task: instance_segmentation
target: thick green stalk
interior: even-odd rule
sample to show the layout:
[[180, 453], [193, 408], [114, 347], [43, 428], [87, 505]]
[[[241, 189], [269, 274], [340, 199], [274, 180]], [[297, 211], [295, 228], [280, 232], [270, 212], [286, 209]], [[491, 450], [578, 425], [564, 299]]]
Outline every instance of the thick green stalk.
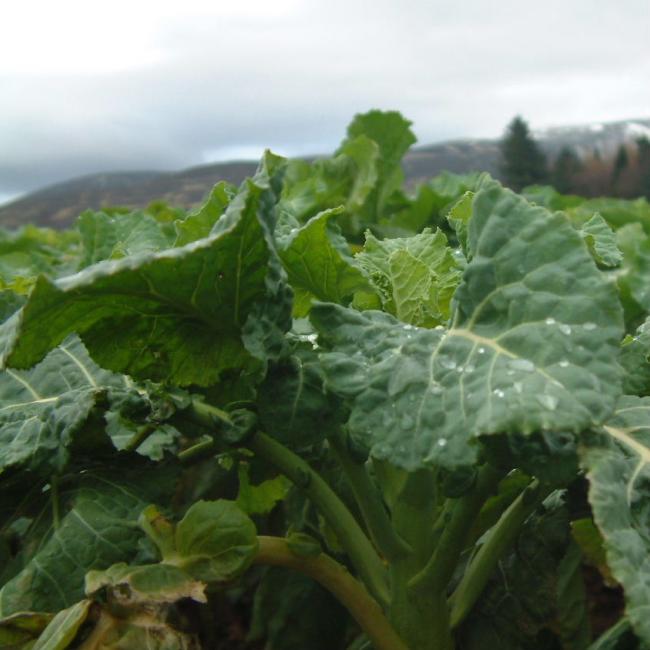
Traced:
[[408, 650], [386, 618], [379, 604], [371, 597], [362, 584], [358, 581], [341, 565], [328, 556], [322, 553], [316, 556], [301, 556], [292, 552], [284, 539], [280, 538], [259, 536], [259, 552], [254, 562], [258, 564], [280, 566], [298, 571], [314, 579], [333, 594], [347, 609], [372, 642], [376, 650]]
[[393, 562], [412, 551], [409, 545], [396, 533], [377, 487], [372, 482], [364, 464], [356, 462], [350, 455], [343, 440], [337, 436], [331, 436], [329, 440], [332, 451], [342, 467], [356, 500], [371, 538], [375, 545], [389, 562]]
[[386, 569], [370, 541], [346, 506], [329, 486], [305, 461], [268, 435], [258, 432], [245, 445], [259, 456], [272, 464], [290, 479], [295, 485], [303, 490], [320, 511], [350, 558], [351, 562], [371, 593], [384, 608], [389, 602]]
[[432, 553], [434, 542], [432, 523], [436, 509], [437, 478], [434, 472], [427, 470], [410, 473], [390, 470], [387, 474], [385, 466], [380, 477], [385, 488], [391, 491], [392, 519], [396, 532], [413, 548], [411, 553], [403, 555], [390, 564], [391, 588], [391, 598], [390, 619], [398, 633], [412, 650], [452, 650], [453, 642], [448, 624], [448, 614], [445, 593], [432, 591], [416, 592], [408, 586], [414, 575], [420, 570]]
[[475, 484], [469, 492], [456, 500], [449, 509], [445, 508], [441, 516], [448, 517], [434, 552], [425, 566], [410, 582], [410, 587], [418, 591], [431, 590], [438, 592], [444, 592], [452, 576], [465, 545], [467, 536], [483, 504], [491, 495], [497, 486], [502, 474], [491, 466], [486, 464], [481, 467]]
[[457, 627], [466, 617], [476, 602], [494, 571], [498, 562], [516, 539], [522, 524], [552, 490], [547, 486], [543, 486], [535, 479], [513, 502], [504, 513], [489, 533], [485, 542], [477, 552], [466, 571], [460, 583], [450, 598], [452, 628]]

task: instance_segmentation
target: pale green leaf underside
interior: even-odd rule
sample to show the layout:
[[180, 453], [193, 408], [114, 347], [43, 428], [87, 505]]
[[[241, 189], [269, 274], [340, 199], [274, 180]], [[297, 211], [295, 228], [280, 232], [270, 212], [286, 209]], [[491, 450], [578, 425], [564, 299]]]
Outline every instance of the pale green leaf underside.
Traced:
[[646, 580], [650, 567], [650, 397], [624, 396], [619, 402], [617, 410], [604, 428], [604, 436], [589, 440], [582, 450], [583, 463], [588, 471], [590, 501], [597, 526], [603, 536], [608, 564], [613, 576], [625, 588], [626, 612], [636, 632], [646, 643], [650, 643], [650, 587]]
[[31, 367], [74, 330], [80, 334], [94, 359], [103, 367], [140, 377], [172, 381], [181, 385], [193, 383], [204, 385], [213, 383], [224, 369], [251, 365], [252, 361], [241, 340], [241, 331], [255, 305], [267, 297], [270, 250], [266, 226], [260, 214], [264, 186], [250, 182], [235, 199], [211, 236], [183, 247], [99, 263], [75, 275], [54, 282], [40, 277], [26, 305], [0, 328], [3, 364], [23, 368]]
[[439, 230], [433, 233], [428, 228], [414, 237], [379, 240], [367, 232], [364, 250], [355, 257], [370, 279], [382, 301], [383, 309], [396, 316], [399, 320], [414, 325], [430, 327], [446, 322], [449, 318], [451, 298], [460, 280], [460, 270], [447, 244], [446, 236]]
[[66, 448], [71, 442], [74, 435], [86, 421], [99, 393], [109, 389], [127, 390], [124, 378], [101, 369], [91, 360], [83, 345], [76, 336], [72, 336], [50, 353], [40, 364], [28, 371], [7, 370], [0, 372], [0, 469], [21, 465], [33, 470], [49, 469], [47, 473], [63, 467], [67, 456]]
[[474, 462], [473, 439], [483, 434], [500, 433], [524, 434], [541, 430], [579, 431], [603, 422], [613, 410], [620, 391], [620, 368], [614, 359], [622, 331], [621, 315], [615, 291], [596, 267], [582, 241], [564, 217], [533, 206], [494, 183], [476, 195], [467, 243], [473, 255], [454, 298], [456, 309], [450, 330], [425, 330], [403, 325], [387, 314], [376, 312], [360, 313], [334, 305], [315, 305], [311, 315], [324, 347], [332, 351], [321, 355], [330, 389], [347, 398], [351, 404], [350, 432], [376, 456], [411, 470], [431, 464], [453, 467]]

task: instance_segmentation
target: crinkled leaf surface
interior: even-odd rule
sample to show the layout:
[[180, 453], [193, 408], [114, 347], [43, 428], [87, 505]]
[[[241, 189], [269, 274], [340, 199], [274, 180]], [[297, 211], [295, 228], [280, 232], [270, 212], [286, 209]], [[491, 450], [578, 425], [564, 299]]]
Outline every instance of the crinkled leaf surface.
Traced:
[[[281, 329], [288, 327], [290, 303], [279, 270], [271, 271], [272, 246], [269, 227], [274, 201], [265, 172], [247, 183], [231, 204], [211, 236], [186, 246], [155, 253], [144, 253], [116, 261], [101, 262], [73, 276], [54, 282], [40, 277], [26, 305], [0, 328], [3, 364], [23, 368], [32, 366], [74, 330], [80, 334], [94, 359], [103, 367], [140, 377], [171, 381], [180, 385], [213, 383], [224, 369], [252, 367], [253, 362], [240, 337], [248, 317], [254, 312], [255, 327], [264, 331], [252, 335], [251, 340], [258, 343], [273, 325]], [[262, 342], [258, 344], [255, 354], [261, 354]]]
[[621, 311], [615, 291], [595, 265], [581, 239], [564, 216], [535, 207], [496, 184], [490, 184], [475, 196], [468, 243], [473, 255], [454, 298], [453, 326], [448, 330], [426, 330], [403, 324], [387, 314], [372, 311], [361, 313], [336, 305], [315, 305], [310, 313], [322, 346], [330, 351], [321, 355], [329, 389], [348, 399], [352, 409], [349, 424], [352, 436], [375, 456], [410, 470], [431, 464], [455, 467], [475, 462], [474, 438], [491, 433], [526, 434], [535, 431], [579, 431], [602, 422], [612, 413], [620, 392], [621, 370], [615, 359], [622, 331]]
[[169, 247], [173, 243], [155, 219], [147, 214], [138, 211], [125, 214], [110, 214], [103, 212], [86, 211], [80, 215], [77, 224], [82, 239], [83, 251], [80, 269], [104, 260], [121, 258], [142, 253], [159, 251]]
[[301, 317], [306, 315], [313, 299], [342, 303], [349, 299], [355, 291], [368, 288], [368, 282], [350, 253], [347, 243], [334, 224], [329, 221], [341, 213], [340, 208], [324, 211], [313, 217], [303, 225], [289, 217], [277, 224], [276, 239], [279, 254], [295, 294], [294, 316]]
[[447, 244], [447, 237], [439, 230], [434, 233], [426, 228], [422, 233], [408, 238], [378, 240], [371, 233], [367, 233], [365, 247], [356, 258], [372, 282], [382, 301], [383, 309], [394, 315], [403, 322], [424, 327], [431, 327], [447, 321], [449, 317], [451, 298], [460, 280], [460, 270]]
[[603, 537], [609, 567], [614, 578], [623, 586], [626, 600], [626, 612], [636, 632], [645, 643], [650, 643], [650, 620], [647, 614], [650, 603], [650, 588], [647, 581], [650, 566], [650, 397], [623, 396], [612, 418], [607, 421], [603, 434], [591, 436], [586, 440], [582, 451], [584, 464], [590, 484], [589, 497], [596, 523]]
[[78, 337], [72, 336], [47, 355], [45, 359], [31, 370], [21, 371], [8, 369], [0, 373], [0, 469], [19, 466], [35, 471], [44, 471], [48, 474], [65, 466], [68, 458], [68, 449], [76, 434], [84, 426], [101, 393], [114, 390], [124, 391], [128, 389], [124, 378], [101, 369], [92, 361]]

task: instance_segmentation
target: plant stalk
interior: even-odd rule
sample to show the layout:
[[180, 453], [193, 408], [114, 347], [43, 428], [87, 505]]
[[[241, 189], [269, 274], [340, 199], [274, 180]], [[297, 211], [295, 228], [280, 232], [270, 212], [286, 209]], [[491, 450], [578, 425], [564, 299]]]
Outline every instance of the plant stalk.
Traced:
[[335, 456], [339, 462], [348, 481], [360, 510], [369, 533], [374, 544], [389, 562], [393, 562], [404, 555], [412, 552], [410, 545], [396, 533], [378, 489], [373, 484], [364, 465], [355, 461], [349, 454], [341, 437], [334, 435], [329, 438], [330, 446]]
[[377, 650], [408, 650], [384, 615], [382, 609], [366, 590], [345, 568], [330, 557], [322, 553], [316, 556], [301, 556], [292, 552], [283, 538], [259, 536], [259, 552], [254, 562], [258, 564], [280, 566], [298, 571], [314, 579], [334, 595], [347, 609], [370, 639]]
[[434, 552], [425, 566], [409, 583], [410, 588], [418, 590], [424, 589], [439, 592], [444, 592], [453, 574], [461, 554], [464, 549], [467, 536], [482, 506], [496, 488], [503, 474], [488, 464], [481, 466], [475, 485], [469, 492], [455, 501], [449, 510], [445, 509], [442, 516], [449, 516], [448, 522], [443, 522], [444, 528]]
[[387, 607], [389, 600], [386, 570], [375, 549], [345, 505], [325, 481], [302, 459], [268, 435], [258, 432], [245, 445], [255, 453], [274, 465], [298, 487], [303, 490], [320, 511], [349, 556], [352, 563], [369, 590], [383, 607]]
[[469, 565], [461, 581], [449, 600], [451, 611], [451, 625], [454, 629], [466, 618], [482, 592], [499, 561], [516, 539], [524, 522], [552, 490], [535, 479], [511, 504], [488, 534], [486, 541], [480, 548]]

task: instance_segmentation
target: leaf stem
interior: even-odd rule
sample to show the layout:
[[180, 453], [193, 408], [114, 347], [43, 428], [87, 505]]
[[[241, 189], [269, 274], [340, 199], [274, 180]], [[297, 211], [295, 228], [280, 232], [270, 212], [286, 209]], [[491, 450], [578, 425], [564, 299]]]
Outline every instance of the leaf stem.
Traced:
[[59, 481], [59, 476], [55, 474], [51, 476], [50, 485], [50, 495], [52, 508], [53, 526], [56, 531], [60, 526], [60, 504]]
[[258, 554], [254, 562], [258, 564], [280, 566], [298, 571], [314, 579], [334, 595], [347, 609], [370, 639], [377, 650], [408, 650], [384, 615], [380, 606], [366, 590], [364, 586], [351, 575], [345, 568], [330, 557], [322, 553], [314, 557], [302, 556], [293, 553], [283, 538], [260, 536]]
[[448, 583], [452, 576], [461, 554], [465, 546], [466, 538], [484, 502], [493, 492], [497, 486], [502, 474], [490, 465], [486, 464], [480, 468], [476, 482], [472, 489], [466, 494], [456, 500], [449, 509], [445, 508], [442, 516], [448, 517], [435, 550], [425, 566], [409, 583], [409, 587], [415, 589], [425, 588], [440, 592], [446, 590]]
[[451, 610], [451, 623], [452, 629], [458, 626], [469, 613], [479, 597], [493, 572], [498, 562], [516, 539], [520, 531], [521, 526], [528, 517], [551, 492], [553, 488], [542, 484], [535, 478], [512, 503], [506, 510], [488, 534], [486, 541], [480, 548], [466, 570], [464, 575], [456, 589], [449, 599]]
[[246, 446], [259, 456], [274, 465], [294, 483], [298, 488], [302, 489], [318, 508], [349, 556], [352, 563], [369, 590], [382, 606], [386, 607], [389, 601], [386, 570], [375, 549], [345, 505], [325, 481], [303, 460], [276, 440], [263, 433], [259, 432], [246, 442]]
[[378, 490], [371, 480], [364, 465], [355, 461], [347, 450], [341, 434], [328, 437], [332, 451], [339, 462], [347, 478], [372, 540], [375, 545], [389, 562], [393, 562], [397, 559], [412, 552], [410, 545], [398, 535], [393, 526], [385, 506]]
[[148, 423], [139, 428], [126, 445], [124, 449], [127, 451], [136, 451], [140, 446], [158, 427], [158, 425], [154, 423]]

